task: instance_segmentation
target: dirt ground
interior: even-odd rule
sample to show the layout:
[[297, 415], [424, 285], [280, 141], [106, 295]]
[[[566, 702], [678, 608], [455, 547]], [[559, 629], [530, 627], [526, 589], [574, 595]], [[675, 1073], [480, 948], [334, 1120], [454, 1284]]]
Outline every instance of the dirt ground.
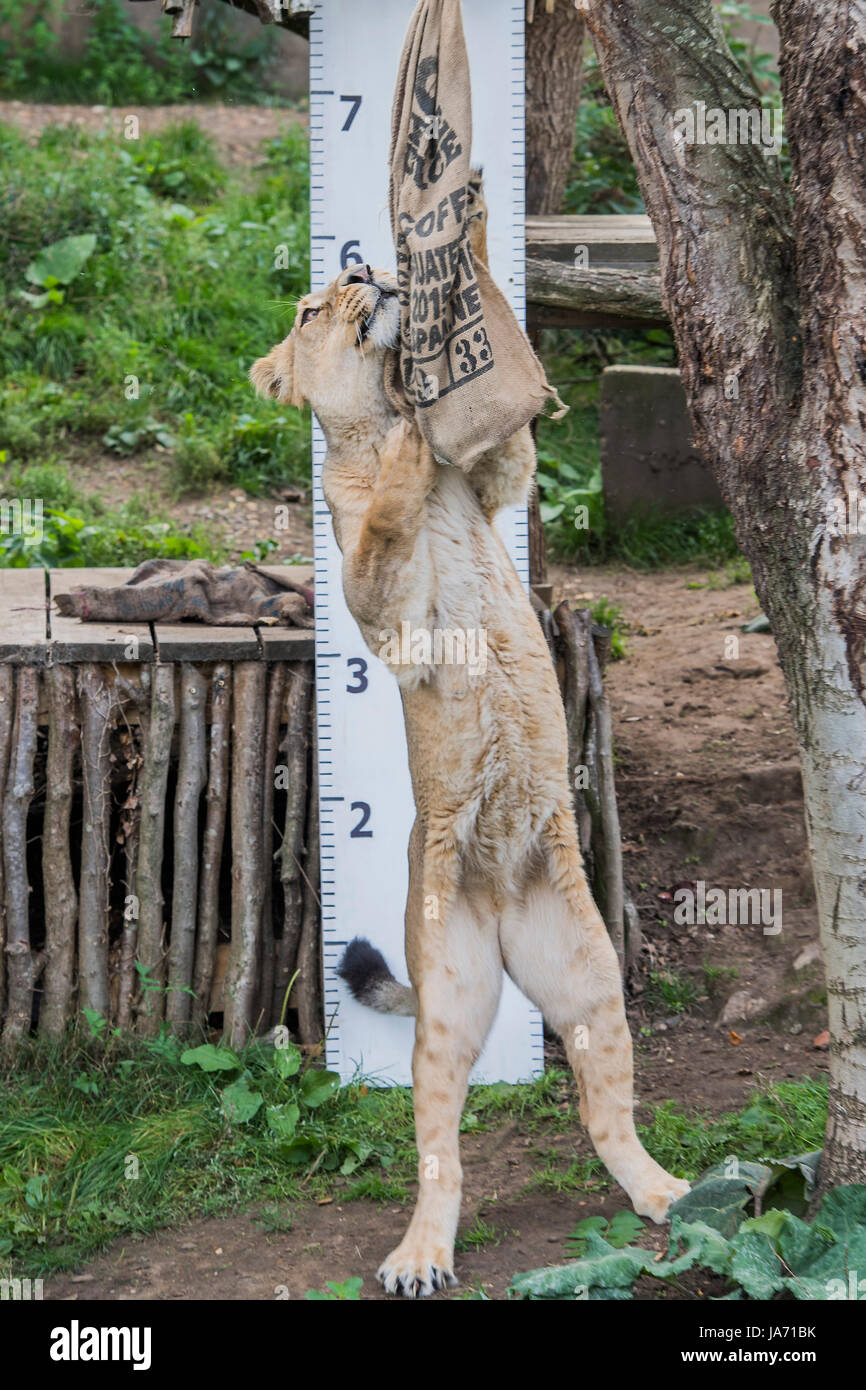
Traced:
[[[582, 571], [554, 566], [555, 592], [578, 604], [606, 596], [622, 606], [630, 627], [627, 658], [610, 666], [606, 680], [614, 716], [618, 792], [628, 885], [639, 907], [645, 942], [641, 968], [632, 981], [628, 1012], [636, 1045], [637, 1115], [648, 1121], [651, 1106], [666, 1100], [714, 1116], [741, 1106], [756, 1083], [827, 1071], [826, 1051], [814, 1045], [825, 1025], [798, 769], [772, 637], [738, 631], [759, 610], [749, 585], [708, 589], [704, 573], [691, 570], [648, 575], [607, 568]], [[137, 1240], [122, 1239], [85, 1269], [48, 1280], [45, 1295], [55, 1299], [296, 1299], [330, 1281], [363, 1274], [362, 1298], [384, 1298], [374, 1279], [377, 1264], [401, 1235], [408, 1213], [398, 1205], [340, 1201], [338, 1191], [332, 1203], [295, 1207], [288, 1232], [264, 1231], [253, 1212], [206, 1220]], [[460, 1251], [457, 1265], [463, 1291], [482, 1285], [488, 1297], [501, 1299], [514, 1272], [563, 1261], [565, 1238], [583, 1216], [613, 1213], [627, 1203], [618, 1188], [563, 1196], [531, 1187], [533, 1176], [551, 1153], [590, 1152], [585, 1134], [538, 1137], [514, 1122], [500, 1131], [463, 1136], [466, 1188], [461, 1233], [469, 1233], [478, 1215], [497, 1232], [492, 1242]], [[765, 936], [760, 926], [675, 927], [669, 897], [674, 885], [700, 879], [709, 886], [782, 889], [782, 930]], [[693, 981], [698, 999], [683, 1013], [666, 1015], [654, 998], [650, 972], [669, 971]], [[551, 1041], [548, 1060], [561, 1066], [562, 1051]], [[707, 983], [706, 966], [732, 971]], [[646, 1241], [660, 1250], [665, 1236], [653, 1230]], [[719, 1292], [697, 1283], [693, 1297]], [[310, 545], [299, 517], [299, 546]], [[730, 637], [739, 640], [739, 656], [731, 658]], [[238, 525], [248, 525], [241, 506]]]
[[14, 125], [34, 141], [45, 128], [52, 125], [76, 125], [91, 132], [109, 128], [119, 134], [124, 133], [124, 122], [129, 115], [136, 115], [140, 134], [157, 133], [168, 125], [184, 121], [195, 121], [212, 136], [223, 159], [231, 165], [245, 165], [259, 160], [261, 142], [276, 138], [293, 123], [306, 123], [306, 114], [295, 110], [213, 103], [178, 106], [135, 106], [110, 108], [105, 106], [31, 104], [20, 101], [0, 101], [0, 121]]

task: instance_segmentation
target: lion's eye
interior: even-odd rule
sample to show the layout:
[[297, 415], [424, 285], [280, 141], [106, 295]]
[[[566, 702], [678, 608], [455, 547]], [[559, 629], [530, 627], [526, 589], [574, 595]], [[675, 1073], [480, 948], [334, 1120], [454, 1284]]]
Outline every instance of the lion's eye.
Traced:
[[302, 314], [301, 323], [302, 327], [309, 321], [317, 316], [320, 312], [319, 308], [313, 307], [307, 307]]

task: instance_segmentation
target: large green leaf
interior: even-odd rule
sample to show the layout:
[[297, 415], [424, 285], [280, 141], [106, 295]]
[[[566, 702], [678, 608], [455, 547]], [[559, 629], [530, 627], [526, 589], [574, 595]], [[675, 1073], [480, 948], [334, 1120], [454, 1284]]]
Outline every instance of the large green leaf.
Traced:
[[[704, 1266], [720, 1274], [728, 1273], [732, 1253], [730, 1243], [716, 1228], [701, 1221], [686, 1222], [676, 1214], [672, 1219], [667, 1260], [655, 1263], [651, 1272], [660, 1278], [668, 1278], [684, 1272], [697, 1264]], [[682, 1242], [683, 1248], [681, 1252], [677, 1249]]]
[[531, 1271], [514, 1277], [508, 1291], [515, 1296], [532, 1300], [551, 1298], [555, 1299], [582, 1298], [590, 1288], [629, 1290], [637, 1277], [646, 1270], [651, 1270], [655, 1261], [654, 1253], [633, 1247], [617, 1250], [592, 1229], [585, 1233], [587, 1253], [583, 1258], [570, 1264]]
[[753, 1197], [749, 1181], [743, 1176], [731, 1177], [713, 1176], [706, 1180], [702, 1180], [670, 1207], [670, 1217], [679, 1216], [685, 1223], [701, 1222], [715, 1229], [728, 1238], [733, 1236], [741, 1224], [746, 1206]]
[[228, 1047], [218, 1047], [212, 1044], [204, 1044], [193, 1049], [188, 1049], [182, 1053], [180, 1061], [185, 1065], [196, 1066], [207, 1072], [237, 1070], [241, 1065], [239, 1057]]
[[289, 1046], [276, 1048], [274, 1054], [274, 1067], [278, 1075], [283, 1079], [287, 1079], [295, 1075], [300, 1069], [302, 1058], [300, 1050], [291, 1043]]
[[244, 1124], [254, 1117], [263, 1104], [263, 1096], [258, 1092], [254, 1092], [249, 1089], [245, 1079], [240, 1079], [225, 1088], [222, 1093], [222, 1109], [227, 1119], [233, 1124]]
[[311, 1108], [315, 1108], [321, 1105], [331, 1097], [339, 1087], [340, 1083], [339, 1074], [327, 1071], [311, 1071], [305, 1073], [302, 1079], [300, 1087], [300, 1098], [303, 1104]]
[[266, 1113], [267, 1123], [270, 1130], [281, 1140], [288, 1140], [292, 1138], [295, 1132], [300, 1113], [299, 1106], [291, 1102], [278, 1106], [269, 1106]]
[[731, 1262], [731, 1275], [753, 1299], [767, 1300], [784, 1287], [782, 1267], [769, 1236], [763, 1230], [745, 1229], [739, 1233], [733, 1242], [733, 1252]]
[[67, 286], [77, 276], [95, 249], [98, 240], [93, 233], [64, 237], [41, 251], [25, 270], [25, 277], [32, 284], [46, 286], [49, 281]]

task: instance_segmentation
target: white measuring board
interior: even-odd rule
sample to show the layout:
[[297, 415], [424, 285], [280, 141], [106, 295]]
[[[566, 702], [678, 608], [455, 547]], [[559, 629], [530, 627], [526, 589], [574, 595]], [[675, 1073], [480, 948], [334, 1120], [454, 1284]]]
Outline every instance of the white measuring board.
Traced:
[[[377, 1014], [355, 1002], [335, 972], [346, 945], [354, 936], [365, 936], [383, 952], [396, 977], [408, 980], [404, 954], [404, 911], [408, 883], [407, 842], [414, 815], [401, 702], [395, 677], [367, 648], [343, 598], [340, 555], [320, 485], [325, 440], [314, 420], [313, 441], [317, 695], [325, 1016], [328, 1066], [347, 1080], [359, 1072], [381, 1084], [410, 1084], [414, 1020]], [[352, 259], [392, 270], [395, 262], [388, 207], [388, 161], [392, 100], [401, 49], [416, 0], [317, 0], [310, 26], [311, 287], [324, 288]], [[483, 164], [489, 213], [488, 244], [491, 271], [522, 322], [525, 316], [524, 147], [524, 0], [463, 0], [464, 25], [471, 68], [475, 161]], [[517, 1082], [539, 1074], [543, 1066], [542, 1018], [506, 976], [498, 1015], [472, 1080]], [[502, 514], [497, 523], [522, 580], [528, 586], [528, 521], [525, 507]]]

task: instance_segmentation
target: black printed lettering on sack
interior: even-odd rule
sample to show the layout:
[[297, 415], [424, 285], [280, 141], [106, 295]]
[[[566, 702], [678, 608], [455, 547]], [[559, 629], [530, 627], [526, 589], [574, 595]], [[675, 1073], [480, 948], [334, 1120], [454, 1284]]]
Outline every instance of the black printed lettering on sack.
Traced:
[[[418, 110], [411, 111], [404, 171], [413, 178], [417, 187], [422, 191], [438, 182], [452, 162], [462, 154], [462, 147], [453, 128], [443, 115], [435, 95], [438, 72], [438, 59], [433, 55], [419, 62], [414, 89], [414, 100]], [[428, 83], [432, 85], [432, 90], [428, 90]]]

